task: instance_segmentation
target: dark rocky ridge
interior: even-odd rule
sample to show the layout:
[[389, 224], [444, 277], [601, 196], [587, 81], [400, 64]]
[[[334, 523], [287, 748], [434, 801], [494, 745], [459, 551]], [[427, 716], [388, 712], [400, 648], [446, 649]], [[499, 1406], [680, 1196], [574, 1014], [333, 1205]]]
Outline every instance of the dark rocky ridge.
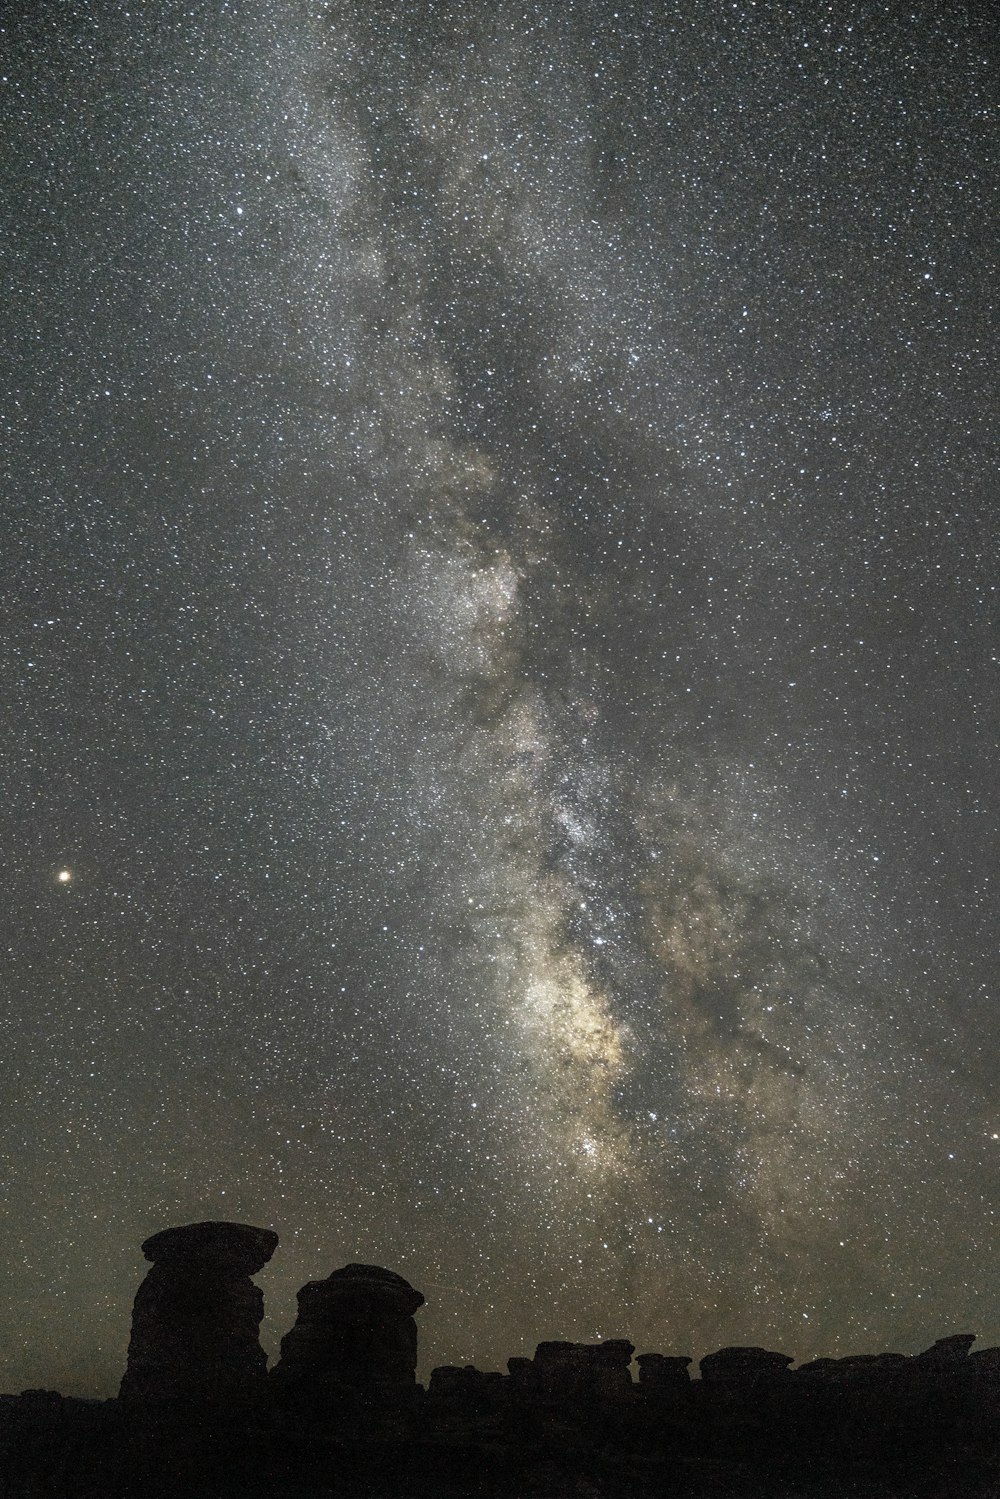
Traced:
[[879, 1499], [995, 1499], [1000, 1492], [1000, 1348], [971, 1353], [972, 1333], [944, 1337], [917, 1356], [886, 1353], [814, 1360], [795, 1368], [791, 1356], [759, 1348], [724, 1348], [701, 1359], [699, 1381], [689, 1378], [690, 1358], [642, 1352], [637, 1383], [630, 1374], [633, 1345], [624, 1338], [597, 1343], [541, 1342], [533, 1358], [511, 1358], [506, 1374], [451, 1367], [434, 1369], [426, 1390], [416, 1382], [416, 1322], [423, 1296], [393, 1271], [353, 1264], [301, 1288], [298, 1316], [269, 1375], [257, 1337], [263, 1298], [250, 1279], [277, 1247], [276, 1234], [244, 1225], [205, 1223], [164, 1231], [142, 1245], [153, 1266], [136, 1297], [128, 1365], [118, 1400], [81, 1402], [45, 1390], [0, 1397], [0, 1494], [10, 1499], [65, 1495], [67, 1499], [232, 1499], [266, 1495], [273, 1499], [516, 1499], [653, 1499], [653, 1495], [703, 1499]]

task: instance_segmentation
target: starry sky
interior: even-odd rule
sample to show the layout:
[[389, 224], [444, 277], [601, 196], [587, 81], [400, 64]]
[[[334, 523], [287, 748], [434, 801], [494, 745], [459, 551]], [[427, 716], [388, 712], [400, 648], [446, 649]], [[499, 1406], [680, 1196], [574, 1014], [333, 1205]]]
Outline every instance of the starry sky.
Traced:
[[997, 1241], [1000, 1135], [997, 428], [997, 43], [984, 6], [617, 0], [167, 0], [21, 3], [1, 35], [3, 132], [0, 849], [4, 1102], [0, 1117], [0, 1388], [113, 1394], [123, 1367], [142, 1239], [163, 1226], [219, 1216], [276, 1228], [282, 1244], [262, 1275], [269, 1352], [294, 1318], [296, 1288], [352, 1259], [395, 1268], [423, 1291], [421, 1368], [468, 1360], [492, 1369], [544, 1338], [630, 1337], [639, 1349], [700, 1355], [726, 1343], [761, 1343], [799, 1356], [920, 1347], [951, 1331], [1000, 1342]]

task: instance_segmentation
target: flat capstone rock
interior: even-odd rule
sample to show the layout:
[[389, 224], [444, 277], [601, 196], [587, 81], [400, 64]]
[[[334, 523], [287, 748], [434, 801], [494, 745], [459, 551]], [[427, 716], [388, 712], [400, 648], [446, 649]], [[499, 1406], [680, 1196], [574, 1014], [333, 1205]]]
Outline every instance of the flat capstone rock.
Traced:
[[207, 1221], [199, 1223], [169, 1228], [152, 1235], [141, 1245], [143, 1256], [154, 1264], [180, 1268], [215, 1267], [235, 1274], [253, 1276], [271, 1259], [278, 1242], [278, 1236], [274, 1231], [246, 1224], [221, 1221]]

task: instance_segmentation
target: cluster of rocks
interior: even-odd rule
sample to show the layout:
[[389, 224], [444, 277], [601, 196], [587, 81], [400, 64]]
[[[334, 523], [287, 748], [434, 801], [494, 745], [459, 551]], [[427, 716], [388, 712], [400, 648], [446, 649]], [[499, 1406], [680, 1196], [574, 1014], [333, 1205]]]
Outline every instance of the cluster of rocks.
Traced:
[[142, 1253], [153, 1265], [136, 1294], [126, 1369], [118, 1398], [129, 1405], [167, 1401], [201, 1402], [228, 1407], [259, 1407], [265, 1399], [308, 1418], [339, 1407], [352, 1393], [376, 1404], [410, 1400], [416, 1390], [417, 1330], [414, 1314], [425, 1300], [403, 1277], [380, 1267], [351, 1263], [322, 1280], [308, 1282], [298, 1293], [298, 1320], [281, 1342], [281, 1358], [269, 1375], [258, 1333], [264, 1310], [263, 1294], [251, 1279], [270, 1259], [278, 1243], [277, 1233], [248, 1225], [213, 1221], [164, 1230], [143, 1242]]
[[995, 1389], [1000, 1402], [1000, 1347], [969, 1353], [976, 1335], [962, 1334], [941, 1339], [918, 1355], [886, 1353], [815, 1359], [794, 1369], [792, 1356], [754, 1346], [731, 1346], [706, 1355], [698, 1364], [700, 1379], [691, 1379], [692, 1357], [646, 1353], [638, 1355], [639, 1380], [633, 1383], [629, 1368], [634, 1346], [622, 1339], [593, 1344], [541, 1342], [533, 1359], [519, 1357], [508, 1360], [509, 1377], [481, 1371], [473, 1366], [435, 1368], [426, 1394], [432, 1400], [461, 1400], [482, 1406], [490, 1397], [495, 1401], [520, 1399], [540, 1404], [587, 1407], [651, 1401], [696, 1402], [703, 1409], [726, 1409], [736, 1400], [748, 1406], [774, 1396], [857, 1390], [887, 1392], [933, 1388], [943, 1392], [958, 1377], [966, 1388], [976, 1384]]
[[[300, 1289], [296, 1324], [282, 1340], [280, 1359], [270, 1374], [259, 1338], [264, 1296], [251, 1278], [271, 1259], [279, 1239], [273, 1231], [242, 1224], [207, 1222], [164, 1230], [145, 1241], [141, 1250], [152, 1266], [135, 1298], [127, 1368], [119, 1390], [122, 1403], [191, 1400], [230, 1406], [259, 1406], [264, 1399], [309, 1421], [346, 1409], [352, 1397], [370, 1405], [417, 1409], [422, 1391], [416, 1382], [417, 1328], [414, 1316], [425, 1300], [402, 1276], [380, 1267], [352, 1263]], [[539, 1344], [533, 1358], [510, 1358], [507, 1375], [447, 1366], [433, 1370], [423, 1406], [429, 1413], [439, 1401], [466, 1402], [470, 1409], [509, 1399], [538, 1406], [611, 1405], [638, 1397], [683, 1399], [692, 1395], [691, 1357], [640, 1353], [637, 1385], [629, 1372], [635, 1346], [624, 1339], [592, 1344], [548, 1340]], [[895, 1353], [816, 1359], [792, 1370], [792, 1356], [755, 1347], [726, 1347], [700, 1360], [700, 1401], [802, 1389], [895, 1386], [940, 1380], [955, 1372], [1000, 1381], [1000, 1348], [971, 1353], [974, 1334], [960, 1334], [938, 1340], [923, 1353], [910, 1357]]]
[[278, 1235], [250, 1225], [208, 1222], [164, 1230], [141, 1246], [152, 1266], [136, 1294], [127, 1366], [116, 1402], [68, 1401], [49, 1391], [0, 1398], [0, 1492], [15, 1499], [62, 1494], [116, 1499], [135, 1494], [341, 1494], [350, 1499], [462, 1499], [466, 1495], [630, 1495], [792, 1495], [991, 1496], [1000, 1493], [1000, 1348], [973, 1353], [971, 1333], [943, 1338], [915, 1357], [892, 1353], [812, 1360], [794, 1369], [791, 1356], [757, 1347], [727, 1347], [704, 1356], [693, 1380], [690, 1357], [641, 1352], [632, 1378], [633, 1343], [620, 1338], [592, 1344], [542, 1341], [531, 1358], [510, 1358], [506, 1374], [466, 1366], [434, 1368], [426, 1390], [417, 1383], [417, 1312], [425, 1298], [400, 1276], [380, 1267], [352, 1263], [299, 1290], [297, 1318], [271, 1371], [259, 1342], [264, 1297], [251, 1278], [272, 1258]]

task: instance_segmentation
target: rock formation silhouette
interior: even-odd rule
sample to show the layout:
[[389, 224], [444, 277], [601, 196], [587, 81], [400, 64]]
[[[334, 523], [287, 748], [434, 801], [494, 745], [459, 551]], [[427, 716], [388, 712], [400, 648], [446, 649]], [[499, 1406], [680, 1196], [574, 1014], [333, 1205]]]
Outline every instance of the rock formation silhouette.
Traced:
[[270, 1377], [279, 1404], [318, 1421], [361, 1403], [387, 1406], [411, 1404], [416, 1391], [417, 1327], [413, 1316], [426, 1299], [402, 1277], [381, 1267], [351, 1263], [322, 1280], [309, 1282], [297, 1293], [298, 1313], [295, 1325], [281, 1341], [281, 1357]]
[[560, 1403], [583, 1404], [620, 1399], [630, 1393], [632, 1383], [629, 1367], [635, 1346], [625, 1340], [608, 1340], [594, 1345], [562, 1341], [549, 1341], [538, 1344], [533, 1360], [517, 1358], [508, 1361], [509, 1375], [520, 1391], [541, 1399]]
[[945, 1336], [914, 1357], [891, 1352], [816, 1359], [795, 1368], [789, 1355], [757, 1347], [727, 1347], [704, 1356], [693, 1380], [690, 1356], [643, 1351], [632, 1379], [633, 1344], [622, 1337], [591, 1344], [543, 1340], [532, 1357], [511, 1357], [506, 1374], [465, 1366], [436, 1368], [425, 1391], [416, 1381], [417, 1311], [425, 1298], [398, 1274], [378, 1266], [351, 1264], [301, 1288], [295, 1325], [282, 1340], [280, 1360], [269, 1376], [257, 1336], [264, 1300], [250, 1277], [270, 1259], [278, 1240], [273, 1232], [243, 1224], [210, 1222], [163, 1230], [141, 1246], [152, 1267], [136, 1294], [127, 1367], [118, 1400], [81, 1402], [42, 1389], [0, 1398], [0, 1495], [12, 1499], [311, 1499], [723, 1499], [996, 1499], [1000, 1491], [1000, 1348], [970, 1352], [973, 1334]]
[[193, 1400], [227, 1403], [258, 1399], [265, 1389], [267, 1360], [258, 1338], [264, 1308], [263, 1294], [250, 1278], [269, 1261], [279, 1241], [275, 1232], [242, 1224], [214, 1221], [163, 1230], [147, 1239], [142, 1246], [143, 1256], [153, 1264], [135, 1297], [127, 1365], [118, 1396], [124, 1401]]

